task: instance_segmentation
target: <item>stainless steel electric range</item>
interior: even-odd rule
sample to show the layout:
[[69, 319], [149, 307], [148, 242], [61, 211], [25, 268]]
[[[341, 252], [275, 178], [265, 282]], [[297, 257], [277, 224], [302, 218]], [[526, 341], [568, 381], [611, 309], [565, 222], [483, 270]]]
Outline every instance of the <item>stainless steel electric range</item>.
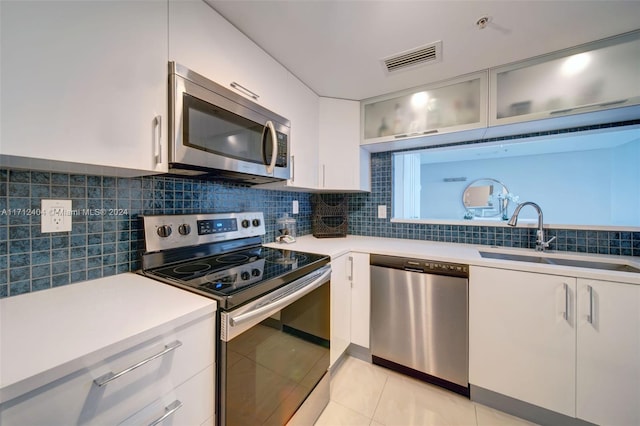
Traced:
[[153, 216], [143, 216], [146, 249], [142, 259], [142, 274], [168, 284], [218, 300], [218, 329], [216, 403], [217, 425], [286, 424], [296, 413], [296, 420], [303, 418], [311, 425], [328, 401], [328, 385], [330, 313], [330, 265], [328, 256], [262, 246], [261, 238], [265, 233], [264, 218], [262, 212]]

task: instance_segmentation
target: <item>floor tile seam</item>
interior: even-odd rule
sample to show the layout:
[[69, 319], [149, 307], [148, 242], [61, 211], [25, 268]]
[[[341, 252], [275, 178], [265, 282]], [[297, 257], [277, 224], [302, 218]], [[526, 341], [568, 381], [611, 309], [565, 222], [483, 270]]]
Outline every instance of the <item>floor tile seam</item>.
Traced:
[[376, 420], [376, 414], [380, 405], [381, 400], [388, 382], [389, 380], [389, 375], [385, 373], [385, 380], [377, 400], [376, 403], [375, 407], [373, 411], [371, 419], [376, 421], [379, 423], [385, 424], [386, 423], [379, 422]]
[[[377, 408], [379, 404], [387, 382], [389, 377], [387, 373], [383, 372], [384, 378], [384, 382], [377, 397], [376, 403], [371, 415], [362, 412], [351, 407], [346, 405], [335, 398], [333, 392], [330, 395], [330, 400], [338, 404], [343, 407], [348, 408], [348, 409], [361, 415], [366, 418], [370, 419], [371, 422], [375, 419], [373, 417]], [[337, 379], [341, 374], [347, 374], [346, 363], [346, 359], [340, 366], [335, 377], [331, 380]], [[367, 363], [363, 361], [364, 364], [369, 364]], [[360, 360], [355, 359], [359, 362]]]
[[373, 418], [361, 412], [356, 410], [351, 407], [347, 406], [340, 402], [333, 399], [329, 400], [333, 402], [341, 407], [359, 415], [365, 418], [369, 419], [370, 424], [373, 419]]
[[475, 416], [475, 420], [476, 426], [479, 426], [479, 422], [478, 413], [477, 404], [473, 401], [471, 401], [473, 405]]

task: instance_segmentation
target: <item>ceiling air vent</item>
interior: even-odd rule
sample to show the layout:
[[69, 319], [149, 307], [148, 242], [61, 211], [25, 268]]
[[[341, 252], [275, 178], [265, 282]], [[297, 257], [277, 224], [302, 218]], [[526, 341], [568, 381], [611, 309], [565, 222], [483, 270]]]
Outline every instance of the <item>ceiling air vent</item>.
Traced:
[[418, 66], [440, 62], [442, 54], [442, 41], [438, 41], [427, 45], [419, 47], [382, 59], [383, 64], [387, 73], [392, 73], [397, 71], [404, 70]]

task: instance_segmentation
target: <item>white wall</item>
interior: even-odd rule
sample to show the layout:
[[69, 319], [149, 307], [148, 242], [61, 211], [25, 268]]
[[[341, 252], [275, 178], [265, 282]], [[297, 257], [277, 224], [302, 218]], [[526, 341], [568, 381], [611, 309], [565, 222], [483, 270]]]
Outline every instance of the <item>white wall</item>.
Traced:
[[[492, 178], [503, 182], [510, 192], [520, 197], [520, 202], [533, 201], [540, 205], [544, 213], [545, 223], [584, 225], [617, 225], [640, 226], [640, 140], [611, 149], [600, 149], [585, 151], [543, 154], [518, 157], [426, 164], [421, 165], [421, 217], [428, 219], [462, 219], [465, 211], [461, 200], [464, 189], [472, 180], [483, 178]], [[534, 209], [526, 207], [522, 211], [520, 219], [536, 219], [537, 215]], [[455, 178], [466, 177], [466, 182], [444, 182], [443, 178]], [[509, 207], [509, 216], [513, 211], [515, 206], [511, 203]]]

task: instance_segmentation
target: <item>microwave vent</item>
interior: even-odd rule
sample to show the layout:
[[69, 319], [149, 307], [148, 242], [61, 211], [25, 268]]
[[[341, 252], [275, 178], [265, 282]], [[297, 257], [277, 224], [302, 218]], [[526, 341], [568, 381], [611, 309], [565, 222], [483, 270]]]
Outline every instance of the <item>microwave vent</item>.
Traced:
[[442, 41], [438, 41], [433, 43], [415, 48], [383, 59], [381, 59], [387, 73], [388, 74], [398, 71], [419, 66], [440, 62], [442, 57]]

